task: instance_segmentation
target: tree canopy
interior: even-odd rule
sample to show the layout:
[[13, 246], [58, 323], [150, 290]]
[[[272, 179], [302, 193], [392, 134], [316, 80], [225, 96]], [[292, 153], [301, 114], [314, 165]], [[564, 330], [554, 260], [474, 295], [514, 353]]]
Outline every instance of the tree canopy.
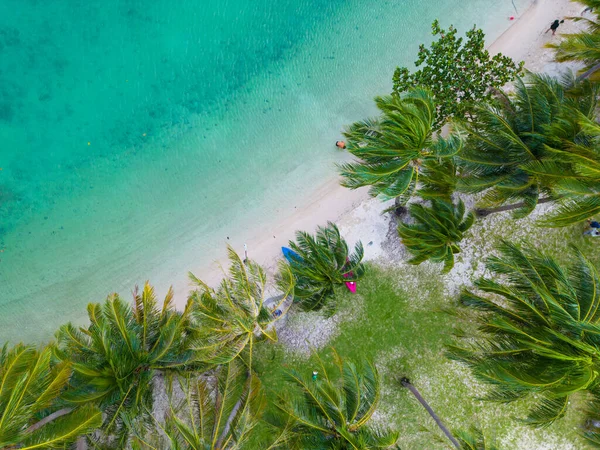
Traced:
[[356, 157], [356, 161], [340, 165], [341, 184], [351, 189], [369, 186], [371, 195], [386, 200], [394, 199], [401, 204], [405, 204], [415, 192], [426, 198], [448, 197], [454, 187], [454, 172], [453, 157], [462, 149], [462, 139], [454, 133], [447, 138], [433, 135], [436, 113], [436, 104], [433, 95], [427, 89], [416, 88], [397, 96], [376, 97], [375, 102], [381, 113], [379, 117], [352, 124], [344, 133], [347, 139], [347, 150]]
[[410, 204], [409, 211], [414, 223], [402, 222], [398, 225], [398, 233], [403, 244], [413, 256], [407, 262], [411, 264], [419, 264], [427, 260], [444, 263], [443, 272], [445, 273], [451, 270], [454, 265], [454, 255], [460, 251], [459, 244], [465, 233], [474, 223], [475, 215], [471, 212], [466, 213], [464, 204], [461, 199], [455, 204], [450, 202], [432, 199], [430, 207], [417, 203]]
[[39, 351], [34, 347], [20, 344], [10, 349], [5, 343], [0, 353], [0, 448], [41, 449], [60, 448], [75, 441], [78, 437], [94, 430], [102, 424], [101, 411], [90, 405], [85, 405], [79, 408], [61, 408], [60, 396], [66, 388], [72, 373], [71, 362], [57, 362], [53, 357], [53, 348], [48, 346]]
[[449, 118], [464, 116], [467, 107], [471, 104], [489, 100], [495, 91], [514, 79], [522, 71], [523, 63], [516, 64], [512, 59], [499, 53], [492, 57], [485, 47], [485, 36], [482, 30], [474, 27], [466, 33], [466, 39], [457, 35], [457, 29], [451, 25], [448, 30], [441, 28], [438, 19], [432, 23], [432, 35], [439, 38], [428, 47], [422, 44], [419, 48], [418, 58], [415, 62], [416, 67], [424, 66], [412, 73], [405, 67], [396, 69], [393, 78], [393, 90], [395, 95], [400, 95], [418, 86], [429, 89], [433, 94], [437, 106], [434, 121], [434, 129], [439, 130]]
[[[498, 94], [497, 100], [473, 107], [474, 120], [462, 123], [462, 128], [468, 136], [466, 144], [458, 159], [461, 175], [457, 184], [458, 190], [467, 193], [485, 192], [482, 202], [485, 207], [494, 207], [507, 204], [518, 204], [514, 217], [520, 218], [530, 214], [542, 198], [556, 201], [563, 197], [572, 186], [587, 185], [592, 178], [596, 179], [597, 175], [582, 169], [598, 158], [593, 153], [598, 151], [583, 125], [583, 119], [595, 117], [597, 88], [589, 83], [577, 84], [571, 79], [560, 81], [547, 76], [530, 74], [526, 79], [516, 79], [514, 93], [508, 94]], [[592, 161], [577, 160], [572, 154], [574, 149], [586, 150], [585, 155], [592, 157]]]
[[89, 326], [78, 328], [70, 323], [62, 326], [56, 334], [58, 345], [57, 355], [65, 362], [71, 362], [73, 370], [69, 388], [63, 395], [64, 400], [75, 405], [93, 404], [99, 406], [103, 413], [103, 440], [125, 446], [129, 440], [133, 431], [152, 423], [153, 387], [152, 380], [157, 371], [177, 373], [185, 370], [195, 362], [195, 355], [191, 348], [190, 334], [188, 329], [190, 311], [189, 306], [182, 312], [176, 311], [173, 304], [173, 293], [170, 289], [161, 306], [158, 306], [153, 288], [147, 282], [141, 292], [135, 291], [133, 308], [116, 294], [109, 296], [103, 304], [92, 303], [88, 305]]
[[170, 412], [166, 420], [165, 433], [169, 442], [169, 448], [214, 450], [231, 449], [252, 449], [247, 442], [249, 435], [255, 428], [266, 406], [266, 400], [259, 379], [245, 367], [238, 358], [218, 367], [214, 375], [214, 380], [207, 377], [188, 377], [180, 380], [183, 391], [183, 400], [177, 404], [176, 400], [172, 400]]
[[288, 397], [278, 406], [282, 413], [281, 423], [286, 429], [290, 428], [291, 435], [290, 440], [301, 448], [326, 448], [337, 449], [348, 448], [364, 450], [377, 449], [397, 449], [398, 432], [369, 427], [368, 423], [378, 406], [380, 399], [380, 379], [376, 368], [370, 361], [358, 366], [353, 362], [342, 360], [333, 349], [332, 359], [336, 367], [329, 370], [317, 356], [320, 371], [315, 379], [295, 370], [288, 370], [287, 375], [289, 380], [301, 390], [300, 398]]
[[355, 243], [354, 252], [350, 252], [347, 242], [343, 239], [337, 226], [329, 221], [326, 227], [318, 227], [315, 236], [303, 231], [296, 231], [296, 241], [290, 241], [289, 246], [298, 255], [286, 263], [295, 280], [294, 295], [294, 300], [304, 311], [319, 310], [324, 308], [330, 312], [334, 311], [335, 288], [347, 282], [359, 280], [366, 272], [362, 261], [364, 253], [361, 241]]
[[600, 347], [600, 294], [597, 288], [600, 280], [596, 267], [577, 250], [573, 250], [574, 260], [568, 269], [560, 265], [551, 257], [529, 247], [522, 248], [504, 241], [498, 248], [499, 255], [488, 258], [486, 267], [495, 278], [484, 277], [475, 282], [476, 291], [466, 290], [460, 295], [460, 303], [470, 318], [474, 318], [479, 326], [479, 332], [470, 336], [470, 341], [450, 347], [450, 356], [467, 364], [478, 379], [493, 386], [485, 398], [492, 401], [509, 402], [526, 397], [532, 406], [525, 422], [534, 426], [546, 426], [563, 417], [569, 404], [569, 397], [577, 392], [593, 389], [598, 383]]
[[[282, 263], [278, 285], [281, 293], [272, 304], [266, 305], [266, 290], [267, 278], [263, 267], [250, 260], [244, 262], [232, 248], [228, 246], [228, 253], [230, 264], [229, 273], [225, 276], [216, 291], [191, 273], [190, 277], [196, 286], [189, 296], [192, 312], [195, 341], [193, 348], [198, 358], [210, 366], [228, 363], [239, 356], [251, 358], [254, 344], [257, 338], [265, 338], [276, 342], [277, 337], [274, 325], [288, 309], [282, 306], [294, 290], [294, 279], [288, 267]], [[282, 314], [277, 316], [273, 313], [279, 309]]]

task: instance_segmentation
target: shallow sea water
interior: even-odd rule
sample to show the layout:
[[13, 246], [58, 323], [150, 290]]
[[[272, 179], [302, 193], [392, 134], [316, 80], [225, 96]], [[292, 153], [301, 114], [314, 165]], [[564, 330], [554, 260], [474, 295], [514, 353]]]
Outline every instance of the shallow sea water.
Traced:
[[[332, 147], [343, 126], [373, 113], [372, 97], [389, 92], [394, 67], [413, 62], [419, 43], [429, 40], [430, 24], [437, 16], [445, 27], [452, 22], [463, 30], [477, 23], [493, 38], [508, 26], [508, 16], [515, 13], [511, 2], [503, 0], [373, 0], [368, 2], [333, 0], [210, 0], [155, 1], [3, 0], [0, 4], [0, 320], [0, 341], [33, 341], [48, 337], [61, 322], [85, 320], [85, 305], [115, 291], [127, 294], [135, 284], [150, 278], [161, 293], [188, 270], [223, 254], [227, 235], [236, 246], [263, 224], [282, 218], [301, 205], [320, 184], [335, 175], [334, 163], [340, 156]], [[519, 0], [516, 7], [522, 10], [528, 0]]]

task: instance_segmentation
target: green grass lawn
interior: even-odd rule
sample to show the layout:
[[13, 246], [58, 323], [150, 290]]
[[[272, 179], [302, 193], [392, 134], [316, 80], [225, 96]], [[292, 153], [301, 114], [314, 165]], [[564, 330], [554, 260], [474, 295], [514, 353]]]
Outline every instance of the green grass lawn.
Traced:
[[[445, 357], [445, 345], [454, 340], [453, 331], [459, 326], [469, 328], [469, 323], [443, 311], [453, 305], [456, 300], [448, 286], [470, 280], [483, 269], [483, 259], [493, 251], [493, 245], [501, 238], [527, 239], [565, 263], [569, 258], [568, 245], [574, 243], [596, 262], [595, 245], [600, 245], [600, 239], [581, 238], [581, 227], [553, 230], [534, 228], [530, 220], [514, 221], [507, 216], [498, 216], [478, 223], [467, 238], [464, 254], [459, 257], [456, 268], [447, 276], [440, 276], [441, 266], [426, 264], [415, 267], [399, 263], [382, 265], [369, 262], [367, 275], [359, 284], [359, 293], [353, 296], [344, 290], [339, 291], [339, 311], [345, 311], [328, 346], [334, 347], [340, 355], [358, 362], [367, 359], [375, 362], [382, 376], [382, 399], [373, 423], [400, 430], [402, 449], [436, 449], [451, 448], [421, 405], [396, 380], [402, 376], [407, 376], [451, 429], [466, 428], [473, 425], [481, 426], [489, 436], [495, 436], [502, 449], [587, 449], [585, 442], [578, 435], [582, 405], [573, 405], [567, 416], [547, 429], [535, 430], [519, 423], [516, 418], [525, 416], [527, 403], [501, 405], [477, 400], [485, 391], [485, 387], [473, 379], [468, 370]], [[317, 366], [303, 353], [294, 353], [281, 344], [265, 345], [257, 349], [256, 368], [271, 397], [290, 388], [281, 375], [283, 366], [294, 367], [309, 373]], [[295, 313], [287, 319], [304, 323], [317, 313]], [[325, 361], [330, 360], [327, 346], [317, 351]]]

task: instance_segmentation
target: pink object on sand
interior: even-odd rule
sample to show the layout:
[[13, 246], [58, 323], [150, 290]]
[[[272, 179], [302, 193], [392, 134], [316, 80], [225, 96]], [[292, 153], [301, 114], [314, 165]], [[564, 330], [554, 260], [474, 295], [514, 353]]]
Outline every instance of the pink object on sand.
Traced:
[[351, 293], [355, 293], [357, 288], [356, 286], [356, 282], [345, 282], [346, 286]]
[[[357, 288], [356, 283], [357, 282], [351, 281], [347, 282], [345, 282], [345, 284], [348, 289], [351, 293], [355, 293]], [[351, 272], [347, 274], [342, 275], [346, 278], [353, 275], [353, 273]]]

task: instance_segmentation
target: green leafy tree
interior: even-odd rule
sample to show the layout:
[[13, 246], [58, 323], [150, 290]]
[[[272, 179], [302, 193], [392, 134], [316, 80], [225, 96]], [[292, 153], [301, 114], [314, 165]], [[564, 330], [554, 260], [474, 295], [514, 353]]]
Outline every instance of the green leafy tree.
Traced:
[[[277, 284], [281, 293], [273, 304], [266, 305], [266, 292], [267, 278], [263, 268], [251, 260], [244, 262], [232, 248], [228, 246], [228, 252], [230, 263], [229, 274], [221, 282], [218, 289], [214, 289], [190, 273], [190, 277], [197, 287], [190, 295], [196, 342], [193, 347], [199, 358], [211, 365], [226, 364], [239, 356], [243, 358], [250, 368], [254, 344], [257, 339], [278, 340], [274, 324], [283, 316], [289, 307], [284, 307], [284, 303], [295, 287], [293, 277], [287, 265], [282, 264]], [[278, 310], [282, 313], [278, 316], [273, 313]]]
[[446, 201], [432, 200], [430, 207], [414, 203], [409, 206], [409, 213], [415, 223], [401, 222], [398, 227], [398, 232], [403, 244], [413, 256], [408, 263], [417, 265], [427, 260], [444, 263], [443, 273], [451, 270], [454, 265], [454, 255], [460, 252], [458, 244], [462, 241], [464, 234], [474, 223], [475, 215], [471, 212], [466, 213], [464, 203], [460, 199], [456, 205]]
[[320, 371], [316, 380], [292, 370], [287, 373], [288, 379], [301, 390], [301, 397], [288, 397], [277, 406], [282, 414], [280, 421], [291, 433], [289, 448], [334, 449], [397, 449], [398, 433], [369, 427], [368, 422], [377, 408], [380, 398], [380, 381], [377, 369], [369, 362], [358, 368], [354, 363], [343, 360], [333, 351], [334, 369], [330, 370], [325, 367], [321, 359], [317, 357]]
[[288, 246], [299, 256], [288, 262], [289, 268], [295, 280], [294, 301], [298, 303], [302, 309], [307, 311], [320, 310], [325, 307], [332, 311], [336, 286], [343, 286], [345, 282], [358, 280], [365, 274], [365, 268], [361, 261], [364, 253], [362, 244], [359, 240], [354, 247], [354, 252], [350, 253], [347, 242], [341, 237], [338, 227], [329, 221], [326, 227], [318, 227], [316, 235], [314, 236], [302, 231], [296, 232], [296, 242], [290, 241]]
[[98, 441], [121, 447], [126, 446], [132, 432], [152, 424], [151, 415], [153, 400], [153, 377], [158, 373], [176, 373], [187, 369], [189, 364], [194, 362], [194, 352], [190, 350], [190, 339], [188, 331], [190, 305], [182, 312], [176, 311], [173, 304], [173, 293], [170, 289], [159, 309], [153, 288], [147, 282], [140, 294], [135, 290], [133, 308], [116, 294], [109, 296], [103, 305], [94, 303], [88, 305], [89, 326], [78, 328], [69, 323], [61, 327], [56, 334], [58, 342], [58, 356], [66, 362], [72, 361], [73, 374], [69, 388], [62, 397], [72, 404], [97, 404], [103, 412], [104, 422], [102, 427], [104, 432]]
[[72, 371], [70, 363], [56, 363], [53, 359], [51, 345], [38, 352], [35, 347], [20, 344], [10, 349], [5, 344], [0, 353], [0, 449], [44, 449], [61, 448], [99, 427], [102, 421], [100, 411], [91, 406], [84, 406], [80, 408], [61, 408], [59, 396], [68, 384]]
[[579, 77], [580, 79], [591, 77], [597, 81], [597, 72], [600, 68], [600, 0], [577, 0], [591, 10], [594, 14], [594, 18], [590, 19], [583, 17], [571, 17], [568, 19], [578, 22], [583, 22], [586, 26], [586, 30], [578, 33], [568, 34], [563, 34], [561, 41], [557, 44], [551, 43], [546, 45], [556, 50], [555, 59], [560, 62], [571, 61], [577, 61], [582, 62], [586, 65]]
[[481, 278], [475, 282], [477, 292], [466, 290], [461, 294], [460, 303], [479, 326], [479, 332], [473, 334], [463, 345], [450, 347], [450, 356], [467, 364], [477, 378], [494, 387], [486, 396], [488, 400], [506, 403], [526, 397], [531, 407], [525, 422], [533, 426], [546, 426], [563, 417], [568, 407], [570, 396], [578, 392], [592, 390], [598, 386], [600, 347], [600, 294], [597, 288], [600, 280], [596, 267], [576, 249], [575, 259], [567, 270], [550, 257], [530, 248], [522, 249], [504, 241], [498, 248], [500, 255], [489, 258], [486, 265], [494, 278]]
[[423, 197], [449, 196], [454, 186], [454, 167], [451, 159], [461, 150], [462, 142], [458, 135], [452, 134], [446, 139], [433, 135], [436, 110], [436, 106], [432, 93], [423, 89], [413, 89], [400, 96], [377, 97], [375, 101], [381, 113], [380, 117], [358, 122], [348, 127], [344, 134], [347, 139], [347, 149], [357, 160], [339, 166], [343, 186], [353, 189], [369, 186], [371, 195], [386, 200], [395, 199], [397, 204], [405, 204], [418, 188], [422, 188], [419, 194]]
[[561, 195], [557, 190], [561, 183], [565, 185], [589, 177], [576, 171], [571, 158], [563, 157], [575, 146], [585, 143], [588, 138], [581, 125], [581, 117], [593, 118], [595, 114], [597, 89], [589, 83], [574, 85], [566, 79], [563, 84], [555, 79], [540, 75], [530, 75], [527, 80], [518, 79], [515, 83], [515, 91], [512, 95], [498, 94], [498, 101], [473, 107], [474, 119], [462, 125], [470, 137], [459, 157], [461, 177], [458, 183], [458, 189], [468, 193], [485, 192], [482, 203], [486, 209], [477, 210], [480, 216], [495, 212], [513, 210], [516, 219], [530, 214], [540, 202], [557, 200]]
[[437, 19], [432, 25], [432, 34], [439, 39], [433, 42], [428, 49], [425, 45], [420, 45], [416, 66], [422, 68], [413, 73], [406, 68], [397, 68], [393, 77], [394, 93], [398, 95], [420, 86], [428, 89], [434, 93], [434, 99], [437, 105], [437, 113], [434, 119], [434, 129], [439, 130], [450, 117], [463, 117], [469, 104], [490, 101], [492, 93], [514, 79], [522, 71], [523, 63], [517, 64], [511, 59], [501, 53], [491, 56], [485, 48], [485, 36], [482, 30], [474, 28], [466, 32], [466, 39], [457, 36], [457, 30], [452, 26], [447, 30], [441, 28]]

